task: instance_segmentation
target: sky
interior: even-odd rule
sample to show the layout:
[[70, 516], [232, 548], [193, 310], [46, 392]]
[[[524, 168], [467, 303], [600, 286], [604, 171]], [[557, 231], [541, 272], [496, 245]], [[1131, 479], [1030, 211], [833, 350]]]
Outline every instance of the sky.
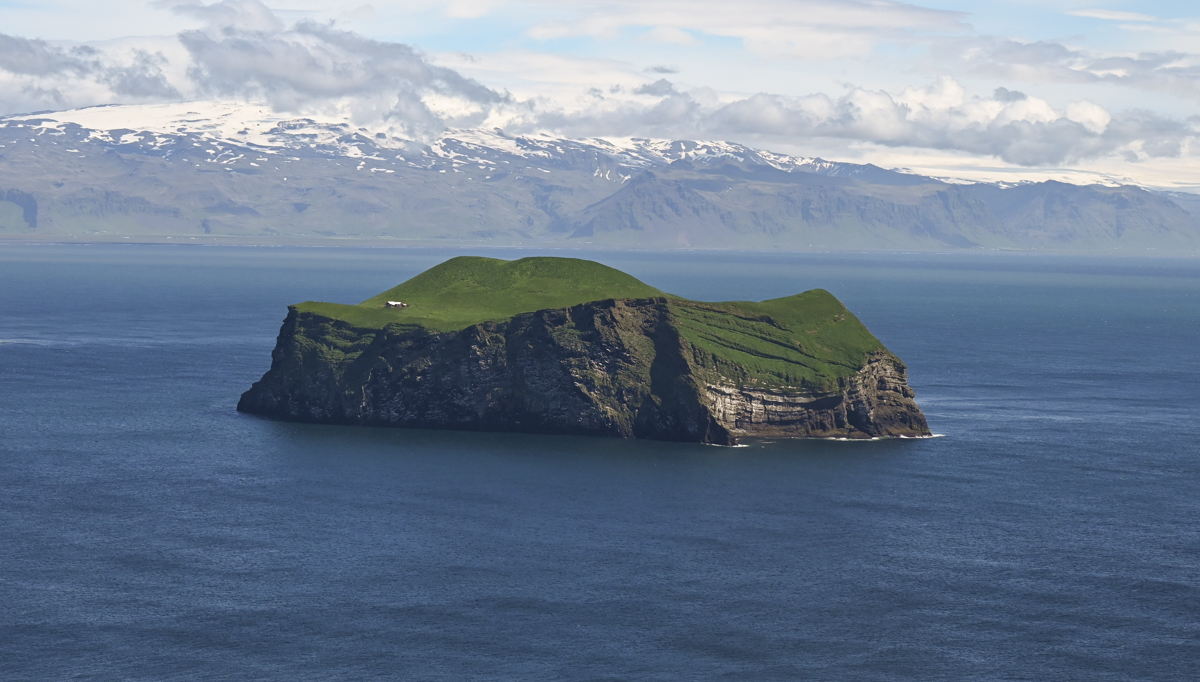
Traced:
[[334, 116], [415, 139], [430, 139], [446, 128], [486, 126], [522, 134], [542, 132], [573, 137], [646, 137], [726, 140], [786, 153], [902, 168], [940, 177], [1012, 181], [1054, 178], [1077, 182], [1129, 182], [1157, 188], [1200, 191], [1200, 3], [1163, 0], [931, 0], [917, 3], [888, 0], [472, 0], [334, 3], [314, 1], [202, 0], [0, 1], [0, 115], [116, 103], [130, 104], [211, 99], [262, 102], [285, 114]]

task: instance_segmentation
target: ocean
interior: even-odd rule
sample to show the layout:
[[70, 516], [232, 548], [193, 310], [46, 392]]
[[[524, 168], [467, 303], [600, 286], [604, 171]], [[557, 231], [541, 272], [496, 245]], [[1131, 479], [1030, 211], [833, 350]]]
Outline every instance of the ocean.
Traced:
[[846, 254], [590, 252], [586, 254], [673, 293], [704, 300], [759, 300], [821, 287], [834, 293], [909, 367], [910, 381], [938, 439], [872, 442], [750, 441], [741, 449], [629, 440], [300, 425], [237, 414], [237, 397], [265, 372], [286, 305], [309, 299], [357, 303], [453, 255], [582, 255], [552, 251], [86, 245], [0, 245], [0, 680], [1182, 680], [1200, 676], [1200, 260], [1002, 254]]

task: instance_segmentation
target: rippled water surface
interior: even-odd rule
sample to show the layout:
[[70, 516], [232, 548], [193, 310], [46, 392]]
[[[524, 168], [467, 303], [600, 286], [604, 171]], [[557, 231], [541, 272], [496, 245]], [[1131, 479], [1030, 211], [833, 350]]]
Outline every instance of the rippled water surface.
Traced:
[[593, 254], [673, 294], [711, 300], [770, 298], [821, 286], [833, 292], [909, 365], [911, 382], [939, 439], [899, 442], [753, 442], [739, 449], [634, 441], [295, 425], [238, 415], [236, 399], [266, 368], [286, 304], [312, 298], [356, 303], [458, 252], [423, 250], [0, 245], [0, 680], [230, 680], [1050, 680], [1181, 680], [1200, 675], [1200, 261], [977, 255]]

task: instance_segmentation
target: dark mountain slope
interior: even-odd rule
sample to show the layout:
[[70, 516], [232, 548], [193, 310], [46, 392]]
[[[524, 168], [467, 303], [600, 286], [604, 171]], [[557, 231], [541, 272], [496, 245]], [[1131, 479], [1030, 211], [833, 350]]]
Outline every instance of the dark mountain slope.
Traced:
[[972, 185], [967, 190], [986, 204], [1021, 246], [1041, 249], [1118, 250], [1194, 248], [1200, 239], [1200, 221], [1165, 195], [1152, 193], [1134, 186], [1109, 187], [1098, 185], [1080, 186], [1048, 181], [1003, 189], [990, 185]]
[[631, 243], [660, 246], [674, 245], [746, 248], [792, 247], [870, 249], [1016, 247], [1004, 227], [983, 202], [962, 187], [927, 181], [919, 185], [876, 185], [856, 179], [774, 171], [751, 172], [732, 166], [698, 172], [673, 166], [666, 170], [644, 173], [613, 194], [559, 225], [572, 239], [614, 244]]

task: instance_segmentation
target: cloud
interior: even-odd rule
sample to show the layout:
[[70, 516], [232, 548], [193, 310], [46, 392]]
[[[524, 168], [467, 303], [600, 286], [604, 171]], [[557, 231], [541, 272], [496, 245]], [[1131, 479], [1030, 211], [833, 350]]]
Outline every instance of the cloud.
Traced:
[[1138, 13], [1097, 9], [1085, 9], [1083, 10], [1067, 11], [1068, 15], [1087, 18], [1092, 18], [1111, 21], [1155, 22], [1159, 20], [1155, 17]]
[[223, 0], [209, 4], [179, 0], [157, 0], [153, 5], [168, 9], [179, 14], [197, 19], [209, 27], [218, 28], [231, 28], [243, 31], [278, 31], [284, 28], [283, 24], [275, 14], [259, 0]]
[[1178, 156], [1180, 140], [1196, 135], [1195, 127], [1142, 112], [1115, 117], [1093, 103], [1079, 102], [1060, 112], [1039, 98], [966, 98], [960, 85], [946, 77], [925, 88], [907, 90], [897, 95], [855, 88], [835, 99], [820, 95], [795, 100], [761, 95], [731, 104], [714, 113], [715, 128], [721, 132], [764, 135], [785, 134], [847, 139], [889, 146], [949, 150], [995, 157], [1011, 163], [1027, 166], [1055, 165], [1108, 155], [1123, 150], [1138, 150], [1148, 156]]
[[870, 60], [885, 60], [902, 68], [915, 64], [928, 73], [946, 73], [1005, 81], [1098, 84], [1164, 92], [1191, 98], [1200, 97], [1200, 57], [1194, 49], [1200, 25], [1181, 19], [1159, 19], [1148, 14], [1085, 8], [1064, 13], [1080, 24], [1095, 25], [1086, 19], [1121, 22], [1124, 32], [1156, 32], [1153, 47], [1139, 51], [1080, 49], [1060, 42], [1025, 40], [977, 34], [968, 22], [969, 14], [925, 7], [893, 0], [743, 0], [734, 4], [723, 0], [556, 0], [497, 0], [488, 3], [488, 12], [505, 12], [516, 23], [535, 16], [524, 35], [540, 42], [588, 36], [598, 41], [653, 42], [684, 45], [696, 42], [724, 49], [732, 37], [753, 54], [770, 60], [793, 59], [815, 62], [839, 60], [852, 70]]
[[[188, 74], [197, 92], [210, 97], [231, 97], [267, 102], [277, 110], [300, 113], [317, 110], [341, 113], [360, 123], [389, 122], [399, 132], [420, 138], [441, 130], [450, 118], [453, 124], [471, 124], [472, 114], [481, 121], [489, 108], [508, 98], [448, 68], [433, 66], [408, 45], [371, 40], [357, 34], [310, 22], [300, 22], [288, 30], [250, 31], [230, 28], [184, 32], [178, 37], [193, 61]], [[436, 112], [428, 100], [442, 104]]]
[[658, 26], [640, 35], [640, 39], [646, 42], [665, 44], [690, 46], [700, 44], [700, 41], [693, 35], [687, 31], [671, 26]]
[[640, 135], [649, 130], [666, 137], [719, 138], [770, 145], [799, 140], [835, 140], [882, 145], [961, 152], [994, 157], [1023, 166], [1048, 166], [1122, 153], [1139, 158], [1175, 157], [1181, 153], [1183, 142], [1197, 136], [1195, 124], [1166, 119], [1144, 111], [1114, 115], [1092, 102], [1077, 102], [1059, 111], [1044, 100], [1002, 89], [988, 98], [970, 97], [958, 82], [945, 76], [924, 88], [909, 88], [899, 93], [853, 88], [836, 98], [821, 94], [799, 97], [759, 94], [729, 102], [708, 105], [663, 81], [652, 85], [661, 98], [647, 105], [628, 101], [601, 103], [574, 114], [563, 112], [543, 114], [525, 126], [545, 126], [573, 135]]
[[163, 71], [168, 62], [165, 56], [160, 53], [153, 53], [143, 50], [135, 49], [130, 64], [110, 66], [103, 69], [98, 79], [110, 86], [115, 95], [131, 97], [138, 100], [171, 100], [180, 98], [180, 94], [168, 81]]
[[0, 68], [13, 74], [39, 76], [59, 75], [63, 74], [84, 75], [92, 72], [97, 67], [94, 60], [95, 50], [85, 47], [76, 47], [69, 50], [51, 45], [41, 40], [34, 40], [0, 34]]
[[[127, 54], [105, 52], [89, 46], [59, 47], [40, 40], [34, 40], [0, 34], [0, 105], [12, 111], [22, 107], [39, 108], [101, 103], [92, 100], [101, 92], [128, 100], [141, 101], [178, 98], [181, 94], [170, 85], [162, 70], [168, 60], [161, 54], [135, 48]], [[2, 77], [5, 72], [10, 76], [6, 79]]]
[[1008, 103], [1020, 101], [1025, 99], [1028, 97], [1023, 92], [1012, 90], [1002, 87], [995, 88], [993, 95], [993, 99], [1002, 102]]
[[354, 21], [364, 21], [376, 18], [377, 13], [373, 5], [369, 4], [365, 4], [356, 8], [344, 11], [340, 14], [345, 18]]
[[652, 83], [646, 84], [634, 89], [634, 94], [662, 97], [675, 93], [674, 85], [669, 81], [665, 79], [660, 79]]
[[[641, 35], [651, 41], [691, 45], [699, 34], [740, 39], [749, 50], [763, 55], [823, 59], [870, 54], [881, 42], [920, 43], [930, 34], [958, 35], [968, 30], [963, 13], [925, 8], [892, 0], [795, 0], [783, 4], [775, 0], [744, 0], [735, 4], [720, 0], [661, 0], [651, 3], [634, 0], [605, 0], [554, 3], [556, 18], [542, 21], [530, 27], [526, 34], [539, 41], [585, 36], [603, 39], [618, 39], [625, 31], [650, 29]], [[514, 4], [539, 5], [538, 1]]]
[[1193, 98], [1200, 97], [1200, 56], [1172, 51], [1125, 54], [1102, 53], [1072, 48], [1059, 43], [1045, 41], [1025, 42], [1007, 39], [979, 38], [950, 43], [935, 49], [928, 61], [929, 65], [959, 62], [973, 75], [997, 79], [1078, 83], [1104, 83], [1145, 90], [1162, 91]]
[[303, 21], [287, 28], [260, 0], [222, 0], [216, 3], [158, 2], [159, 6], [202, 21], [204, 28], [179, 33], [170, 59], [162, 52], [124, 45], [62, 47], [45, 42], [0, 34], [0, 109], [9, 112], [67, 108], [99, 104], [232, 98], [267, 103], [279, 112], [332, 114], [416, 139], [428, 138], [450, 125], [477, 125], [511, 99], [451, 69], [435, 66], [407, 45], [373, 40], [329, 25]]

